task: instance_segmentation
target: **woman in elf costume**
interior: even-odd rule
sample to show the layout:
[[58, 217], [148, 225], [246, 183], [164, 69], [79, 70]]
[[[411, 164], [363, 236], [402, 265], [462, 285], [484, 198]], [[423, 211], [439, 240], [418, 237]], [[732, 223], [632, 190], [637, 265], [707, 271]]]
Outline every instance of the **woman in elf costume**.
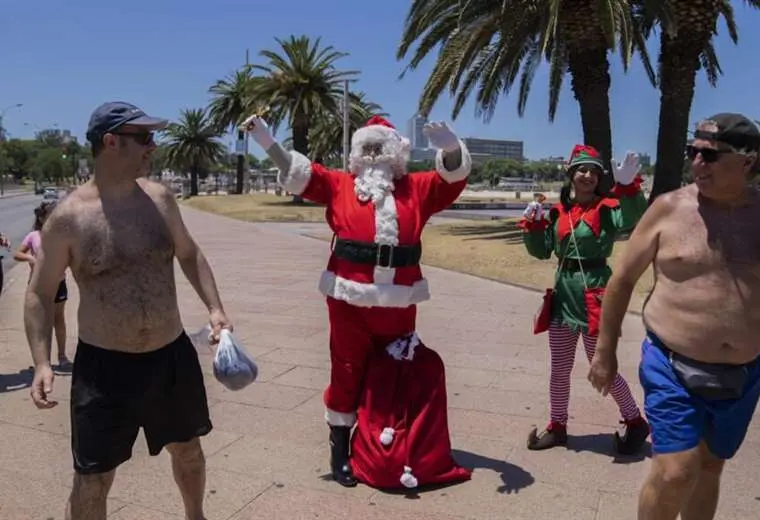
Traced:
[[[558, 257], [558, 266], [553, 289], [548, 290], [544, 305], [535, 325], [535, 332], [540, 333], [548, 329], [551, 360], [550, 391], [550, 423], [543, 432], [531, 431], [528, 441], [528, 449], [538, 450], [567, 445], [567, 428], [571, 373], [578, 339], [582, 336], [585, 352], [590, 362], [594, 354], [597, 341], [601, 298], [612, 271], [607, 262], [618, 234], [632, 230], [646, 209], [647, 203], [640, 189], [638, 157], [630, 152], [622, 165], [618, 166], [613, 162], [615, 185], [610, 195], [603, 194], [599, 184], [605, 172], [599, 152], [591, 146], [578, 145], [573, 149], [567, 171], [567, 180], [561, 192], [560, 202], [550, 209], [547, 219], [523, 219], [520, 224], [524, 231], [524, 243], [529, 254], [540, 259], [549, 259], [553, 253]], [[642, 416], [626, 381], [618, 374], [611, 392], [621, 412], [625, 429], [623, 434], [615, 432], [615, 448], [619, 454], [633, 454], [640, 450], [649, 434], [649, 426]]]

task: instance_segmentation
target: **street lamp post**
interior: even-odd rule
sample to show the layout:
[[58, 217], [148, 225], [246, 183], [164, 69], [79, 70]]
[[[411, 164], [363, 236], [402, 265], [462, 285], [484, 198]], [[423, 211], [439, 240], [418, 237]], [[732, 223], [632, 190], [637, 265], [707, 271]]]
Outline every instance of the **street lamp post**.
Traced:
[[[21, 103], [17, 103], [8, 106], [3, 109], [0, 113], [0, 142], [4, 141], [5, 133], [6, 133], [3, 126], [3, 122], [6, 112], [11, 109], [16, 108], [20, 108], [24, 105]], [[5, 170], [0, 171], [0, 196], [4, 196]]]

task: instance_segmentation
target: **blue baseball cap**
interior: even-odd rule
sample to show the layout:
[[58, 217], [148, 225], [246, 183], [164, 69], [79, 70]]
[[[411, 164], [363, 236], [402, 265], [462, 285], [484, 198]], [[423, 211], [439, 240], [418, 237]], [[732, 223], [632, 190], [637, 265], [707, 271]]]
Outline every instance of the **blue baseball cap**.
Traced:
[[106, 133], [111, 132], [126, 124], [142, 127], [148, 131], [152, 131], [164, 129], [168, 124], [168, 120], [149, 116], [141, 109], [129, 103], [115, 101], [117, 102], [108, 102], [101, 105], [94, 110], [90, 119], [86, 136], [89, 141], [99, 141]]

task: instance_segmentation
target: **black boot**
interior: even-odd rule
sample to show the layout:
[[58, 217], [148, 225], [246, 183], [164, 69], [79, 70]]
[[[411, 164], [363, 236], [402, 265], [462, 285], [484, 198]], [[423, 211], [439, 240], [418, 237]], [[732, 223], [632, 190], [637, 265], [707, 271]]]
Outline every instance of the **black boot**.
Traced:
[[625, 432], [622, 436], [617, 432], [615, 432], [615, 448], [618, 454], [623, 455], [634, 455], [641, 451], [650, 432], [650, 427], [644, 418], [640, 416], [634, 419], [621, 421], [625, 428]]
[[355, 487], [357, 483], [349, 463], [349, 454], [351, 431], [351, 427], [339, 426], [330, 426], [330, 438], [329, 438], [331, 453], [331, 470], [334, 480], [345, 487]]
[[527, 445], [528, 449], [535, 451], [548, 449], [559, 446], [567, 446], [568, 439], [566, 426], [560, 423], [550, 422], [546, 429], [538, 435], [536, 427], [530, 432]]

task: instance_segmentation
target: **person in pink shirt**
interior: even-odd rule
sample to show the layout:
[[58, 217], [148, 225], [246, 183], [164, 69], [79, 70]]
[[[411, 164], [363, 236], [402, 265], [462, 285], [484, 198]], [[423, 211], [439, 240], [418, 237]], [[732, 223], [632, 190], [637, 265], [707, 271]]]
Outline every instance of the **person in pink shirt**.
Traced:
[[[30, 266], [30, 280], [41, 245], [41, 230], [45, 222], [55, 207], [56, 202], [44, 202], [34, 209], [35, 219], [33, 229], [23, 240], [20, 246], [14, 255], [15, 260], [28, 262]], [[68, 293], [65, 274], [59, 285], [55, 300], [54, 328], [58, 350], [59, 369], [70, 369], [71, 363], [66, 354], [66, 337], [65, 304], [68, 298]]]

